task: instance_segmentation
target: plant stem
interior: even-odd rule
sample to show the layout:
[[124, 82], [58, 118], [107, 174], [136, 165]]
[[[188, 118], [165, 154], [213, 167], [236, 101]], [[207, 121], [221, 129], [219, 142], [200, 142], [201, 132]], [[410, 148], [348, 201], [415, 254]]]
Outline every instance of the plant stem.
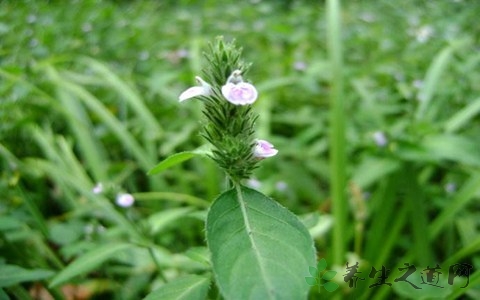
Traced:
[[154, 250], [152, 246], [148, 246], [147, 248], [150, 255], [154, 263], [157, 268], [157, 271], [161, 279], [164, 280], [165, 284], [167, 281], [167, 280], [162, 271], [162, 270], [161, 266], [156, 257], [155, 254]]
[[333, 262], [337, 265], [342, 265], [345, 256], [347, 211], [347, 206], [345, 192], [346, 176], [345, 172], [346, 166], [345, 137], [345, 125], [343, 93], [342, 56], [340, 26], [340, 5], [338, 0], [329, 0], [327, 3], [327, 18], [328, 30], [327, 34], [328, 54], [331, 65], [332, 73], [331, 83], [330, 106], [330, 171], [332, 207], [333, 214], [335, 221], [333, 231]]

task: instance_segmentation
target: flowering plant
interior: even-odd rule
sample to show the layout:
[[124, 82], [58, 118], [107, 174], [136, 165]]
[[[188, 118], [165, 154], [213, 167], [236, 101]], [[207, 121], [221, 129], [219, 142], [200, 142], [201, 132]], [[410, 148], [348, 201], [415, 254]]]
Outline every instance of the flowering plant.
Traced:
[[210, 66], [203, 71], [205, 80], [196, 75], [197, 86], [191, 87], [184, 91], [179, 97], [180, 102], [190, 99], [196, 98], [204, 102], [204, 114], [208, 121], [203, 130], [203, 135], [214, 147], [212, 157], [227, 174], [232, 181], [238, 183], [243, 179], [248, 178], [256, 167], [259, 159], [273, 156], [278, 153], [269, 142], [262, 140], [256, 140], [254, 136], [254, 125], [257, 118], [250, 106], [258, 99], [258, 93], [255, 86], [243, 80], [243, 74], [247, 73], [249, 66], [240, 60], [240, 50], [236, 48], [234, 44], [226, 44], [221, 39], [217, 44], [211, 46], [210, 54], [206, 55]]
[[[242, 185], [242, 181], [249, 178], [253, 171], [263, 159], [275, 156], [278, 152], [270, 142], [255, 137], [254, 125], [258, 117], [254, 112], [252, 106], [258, 98], [258, 92], [254, 85], [243, 79], [251, 66], [241, 61], [241, 50], [236, 47], [234, 43], [225, 43], [221, 38], [205, 54], [207, 65], [200, 76], [196, 76], [196, 86], [190, 87], [180, 94], [179, 102], [196, 99], [204, 103], [203, 111], [206, 121], [203, 127], [202, 135], [213, 147], [210, 156], [226, 174], [230, 181], [232, 188], [218, 196], [210, 206], [206, 220], [206, 237], [211, 259], [212, 270], [221, 293], [227, 299], [306, 299], [309, 287], [302, 282], [309, 265], [315, 264], [315, 253], [312, 240], [307, 230], [297, 217], [273, 200], [258, 192]], [[170, 156], [170, 161], [180, 161], [191, 158], [193, 152], [187, 152]], [[170, 163], [162, 162], [149, 173], [155, 173]], [[278, 264], [282, 264], [286, 272], [279, 272]], [[292, 284], [285, 285], [287, 281]]]

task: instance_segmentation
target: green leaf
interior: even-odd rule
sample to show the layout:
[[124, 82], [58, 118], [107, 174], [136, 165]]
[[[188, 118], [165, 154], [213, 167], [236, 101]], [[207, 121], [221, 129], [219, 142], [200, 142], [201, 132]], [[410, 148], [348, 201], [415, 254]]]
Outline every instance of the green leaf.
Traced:
[[311, 267], [310, 265], [309, 270], [310, 275], [314, 276], [312, 277], [317, 277], [318, 272], [316, 268], [315, 267]]
[[184, 277], [174, 280], [164, 285], [151, 293], [144, 298], [144, 300], [155, 300], [159, 299], [166, 300], [202, 300], [206, 299], [210, 280], [210, 278], [203, 276], [193, 275], [189, 275]]
[[335, 276], [337, 273], [336, 271], [330, 270], [328, 271], [327, 271], [322, 275], [322, 279], [327, 280], [332, 280]]
[[190, 207], [184, 207], [182, 208], [174, 208], [168, 209], [164, 211], [161, 211], [152, 215], [148, 219], [148, 225], [152, 233], [157, 233], [162, 230], [171, 223], [180, 218], [186, 215], [194, 209]]
[[68, 222], [58, 223], [52, 223], [50, 226], [50, 239], [57, 244], [62, 245], [68, 245], [73, 243], [79, 239], [84, 233], [85, 224], [76, 221], [76, 220], [72, 220]]
[[317, 266], [318, 272], [322, 272], [326, 269], [327, 265], [327, 261], [323, 258], [318, 262]]
[[187, 257], [196, 262], [198, 262], [207, 267], [210, 269], [210, 254], [207, 248], [205, 247], [191, 247], [184, 253]]
[[355, 168], [352, 181], [360, 187], [362, 188], [366, 188], [379, 180], [384, 178], [388, 175], [398, 170], [401, 165], [398, 161], [392, 159], [384, 158], [368, 157], [363, 159], [359, 166]]
[[424, 118], [425, 115], [431, 100], [438, 89], [438, 87], [441, 83], [440, 79], [444, 73], [453, 55], [454, 50], [452, 46], [448, 46], [441, 51], [433, 60], [429, 68], [425, 77], [424, 83], [422, 87], [419, 92], [420, 104], [416, 112], [415, 116], [417, 120]]
[[5, 287], [11, 286], [23, 282], [43, 280], [52, 276], [56, 273], [51, 270], [39, 269], [28, 270], [15, 265], [0, 265], [0, 288]]
[[480, 98], [477, 98], [471, 102], [466, 106], [462, 109], [453, 115], [449, 120], [444, 123], [444, 128], [447, 133], [451, 133], [456, 131], [463, 127], [468, 125], [474, 117], [480, 113]]
[[339, 286], [337, 283], [333, 282], [328, 282], [323, 285], [325, 289], [329, 292], [332, 292], [336, 290]]
[[7, 293], [2, 289], [0, 287], [0, 299], [5, 300], [9, 300], [11, 299]]
[[304, 281], [310, 266], [315, 264], [315, 251], [312, 240], [307, 230], [297, 217], [275, 201], [254, 190], [241, 186], [237, 187], [222, 194], [214, 201], [207, 216], [206, 227], [207, 242], [212, 255], [211, 257], [213, 268], [219, 288], [226, 299], [276, 299], [280, 297], [286, 299], [306, 299], [309, 288]]
[[11, 216], [3, 215], [1, 216], [0, 217], [0, 231], [5, 231], [17, 229], [21, 228], [23, 225], [23, 223], [19, 220], [18, 219]]
[[187, 151], [181, 152], [171, 155], [162, 161], [153, 168], [146, 174], [150, 175], [154, 175], [159, 173], [171, 167], [179, 164], [192, 158], [196, 156], [205, 155], [209, 153], [207, 150], [200, 148], [197, 149], [192, 151]]
[[480, 144], [478, 141], [469, 139], [458, 135], [443, 134], [441, 135], [434, 135], [426, 137], [423, 141], [422, 144], [431, 157], [439, 159], [447, 159], [468, 165], [479, 167], [480, 165], [480, 152], [477, 150], [480, 148]]
[[149, 175], [154, 175], [159, 173], [171, 167], [181, 163], [194, 157], [198, 154], [195, 153], [190, 151], [184, 151], [186, 152], [182, 152], [174, 154], [168, 157], [162, 161], [147, 173]]
[[152, 136], [160, 136], [163, 134], [163, 130], [153, 114], [150, 111], [145, 104], [145, 101], [139, 96], [139, 92], [119, 77], [105, 65], [101, 62], [88, 57], [81, 57], [79, 60], [101, 76], [101, 79], [99, 83], [109, 85], [112, 87], [112, 91], [116, 91], [121, 97], [125, 99], [132, 109], [138, 116], [140, 120], [144, 123], [144, 127], [148, 129]]
[[53, 287], [63, 283], [71, 279], [76, 276], [87, 273], [97, 267], [102, 263], [108, 259], [114, 257], [116, 253], [125, 249], [133, 245], [126, 243], [118, 243], [116, 244], [111, 244], [103, 245], [88, 252], [78, 258], [55, 276], [52, 280], [49, 286]]
[[317, 285], [318, 283], [318, 282], [317, 278], [311, 277], [305, 277], [305, 279], [308, 285], [313, 286]]

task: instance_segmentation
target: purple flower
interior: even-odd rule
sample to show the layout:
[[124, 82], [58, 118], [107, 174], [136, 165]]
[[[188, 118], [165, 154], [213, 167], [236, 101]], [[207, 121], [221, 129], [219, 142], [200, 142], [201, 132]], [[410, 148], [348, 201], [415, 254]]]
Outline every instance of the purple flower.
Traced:
[[246, 183], [250, 188], [257, 189], [261, 188], [262, 184], [260, 181], [254, 178], [249, 178], [251, 179], [248, 179]]
[[95, 194], [99, 194], [103, 192], [103, 185], [100, 181], [100, 183], [98, 183], [93, 187], [92, 192]]
[[265, 140], [257, 140], [257, 143], [254, 149], [254, 156], [258, 158], [265, 158], [275, 156], [278, 152], [278, 150], [274, 148], [272, 144]]
[[180, 96], [179, 97], [179, 101], [181, 102], [188, 99], [200, 96], [207, 96], [211, 95], [211, 86], [207, 83], [201, 78], [201, 77], [197, 76], [195, 78], [198, 84], [198, 86], [191, 87], [186, 90], [186, 91], [182, 92]]
[[295, 70], [300, 71], [305, 71], [307, 68], [307, 64], [303, 61], [296, 61], [293, 66]]
[[275, 187], [278, 191], [283, 192], [287, 190], [288, 188], [288, 184], [284, 181], [278, 181], [275, 185]]
[[388, 140], [385, 134], [381, 131], [377, 131], [373, 133], [373, 138], [375, 142], [378, 147], [384, 147], [388, 144]]
[[447, 183], [444, 187], [445, 191], [449, 194], [451, 194], [455, 192], [457, 188], [457, 185], [455, 184], [456, 183], [451, 182]]
[[232, 74], [228, 79], [226, 84], [222, 88], [222, 93], [225, 98], [231, 103], [235, 105], [245, 105], [254, 103], [257, 98], [258, 94], [257, 90], [252, 84], [244, 82], [240, 70], [235, 70]]
[[129, 207], [133, 205], [135, 201], [134, 197], [131, 194], [127, 193], [120, 193], [122, 194], [118, 194], [116, 198], [116, 203], [118, 206], [125, 207]]

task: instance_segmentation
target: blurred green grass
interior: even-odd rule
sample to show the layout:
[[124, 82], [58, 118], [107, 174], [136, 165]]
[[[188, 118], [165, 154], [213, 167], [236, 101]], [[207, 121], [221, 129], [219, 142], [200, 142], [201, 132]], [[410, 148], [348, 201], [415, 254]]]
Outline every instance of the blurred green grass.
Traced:
[[[327, 55], [325, 5], [318, 1], [169, 1], [90, 1], [0, 1], [0, 161], [1, 171], [0, 234], [1, 263], [17, 265], [27, 269], [59, 269], [73, 258], [104, 243], [127, 240], [142, 247], [126, 252], [124, 257], [105, 263], [107, 267], [74, 283], [103, 282], [89, 287], [95, 292], [136, 298], [167, 280], [189, 272], [203, 272], [209, 268], [188, 257], [193, 249], [203, 246], [204, 201], [211, 201], [223, 187], [222, 174], [207, 159], [194, 159], [150, 178], [145, 173], [159, 161], [176, 152], [194, 149], [204, 144], [198, 133], [202, 120], [199, 103], [177, 104], [177, 97], [200, 72], [203, 48], [219, 34], [237, 41], [244, 49], [245, 60], [254, 62], [249, 77], [261, 93], [255, 108], [260, 115], [257, 134], [272, 141], [281, 152], [275, 159], [266, 160], [256, 174], [261, 190], [298, 214], [328, 220], [331, 214], [329, 156], [329, 100], [332, 65]], [[401, 266], [405, 260], [423, 266], [455, 257], [479, 269], [479, 207], [480, 123], [479, 117], [480, 64], [478, 15], [480, 4], [474, 1], [380, 1], [344, 1], [342, 9], [342, 32], [345, 117], [349, 211], [345, 235], [347, 250], [371, 265]], [[315, 235], [319, 257], [333, 258], [330, 228]], [[112, 205], [117, 192], [130, 192], [139, 200], [133, 209], [121, 210]], [[5, 289], [11, 295], [23, 295], [30, 285], [16, 285]], [[90, 190], [100, 181], [107, 187], [103, 196], [93, 195]], [[168, 224], [160, 226], [154, 216], [161, 211], [169, 215]], [[387, 145], [378, 147], [373, 136], [380, 131], [387, 138]], [[353, 294], [366, 296], [367, 291], [381, 297], [388, 297], [365, 286]], [[146, 250], [152, 251], [160, 270], [154, 268]], [[475, 298], [479, 295], [478, 280], [468, 297]], [[127, 256], [142, 253], [137, 261], [129, 261]], [[191, 212], [178, 213], [182, 206], [193, 207]], [[65, 233], [58, 233], [58, 223], [63, 225]], [[344, 287], [342, 292], [345, 297], [352, 291]], [[116, 293], [119, 282], [127, 284]]]

